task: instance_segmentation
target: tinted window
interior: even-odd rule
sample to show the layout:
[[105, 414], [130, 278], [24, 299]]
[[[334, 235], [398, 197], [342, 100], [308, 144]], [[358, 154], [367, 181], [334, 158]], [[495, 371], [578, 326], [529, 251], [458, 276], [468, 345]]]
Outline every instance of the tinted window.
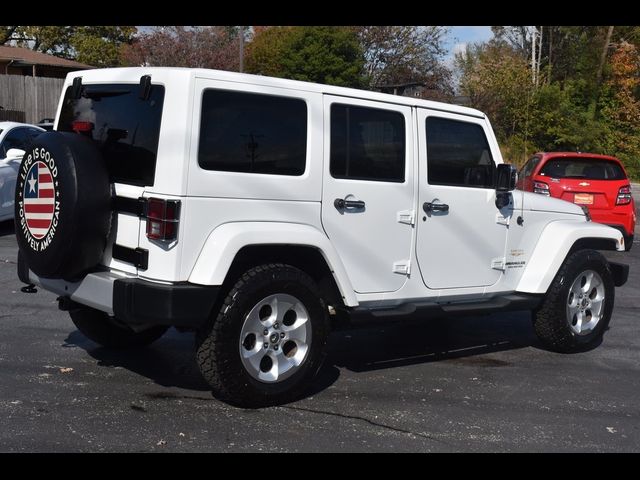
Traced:
[[140, 99], [140, 88], [138, 84], [101, 84], [101, 85], [83, 85], [80, 98], [76, 99], [72, 98], [71, 87], [67, 87], [57, 130], [70, 132], [74, 131], [74, 122], [86, 122], [89, 130], [82, 133], [97, 142], [106, 162], [112, 181], [141, 185], [153, 185], [164, 96], [164, 86], [153, 85], [148, 99]]
[[548, 176], [554, 178], [581, 178], [595, 180], [622, 180], [626, 179], [624, 171], [616, 162], [599, 159], [562, 157], [564, 158], [553, 158], [547, 161], [541, 170], [539, 174], [543, 176]]
[[0, 158], [5, 158], [8, 151], [13, 148], [24, 150], [26, 150], [27, 145], [32, 138], [34, 138], [43, 132], [37, 129], [28, 127], [15, 127], [7, 133], [0, 147]]
[[203, 95], [198, 159], [200, 167], [209, 170], [286, 175], [303, 175], [306, 166], [307, 110], [305, 100], [257, 94], [207, 89]]
[[396, 182], [403, 182], [405, 171], [405, 124], [404, 117], [401, 113], [385, 110], [334, 104], [331, 108], [331, 135], [330, 168], [331, 175], [335, 178]]
[[428, 117], [426, 123], [428, 179], [429, 184], [436, 185], [469, 186], [474, 187], [493, 188], [493, 175], [495, 167], [487, 140], [482, 127], [476, 124], [434, 117]]
[[520, 173], [521, 178], [522, 177], [526, 177], [530, 176], [535, 169], [538, 164], [540, 160], [540, 157], [536, 156], [534, 156], [525, 164]]

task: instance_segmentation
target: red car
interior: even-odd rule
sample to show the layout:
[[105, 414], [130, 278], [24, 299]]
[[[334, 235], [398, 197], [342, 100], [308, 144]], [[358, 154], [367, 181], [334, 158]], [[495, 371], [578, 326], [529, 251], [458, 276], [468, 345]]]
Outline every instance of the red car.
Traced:
[[631, 192], [629, 180], [622, 164], [616, 157], [586, 153], [564, 152], [544, 152], [536, 154], [528, 160], [519, 173], [518, 189], [558, 198], [587, 207], [593, 221], [609, 225], [621, 231], [625, 238], [626, 251], [630, 249], [633, 243], [634, 231], [636, 221], [635, 204]]

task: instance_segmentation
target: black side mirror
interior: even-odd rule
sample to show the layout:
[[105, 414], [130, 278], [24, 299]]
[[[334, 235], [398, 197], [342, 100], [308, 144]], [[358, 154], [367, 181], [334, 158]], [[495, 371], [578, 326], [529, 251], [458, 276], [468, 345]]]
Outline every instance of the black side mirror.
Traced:
[[496, 170], [496, 177], [495, 188], [497, 192], [509, 192], [515, 189], [517, 180], [517, 171], [516, 167], [510, 164], [498, 164]]

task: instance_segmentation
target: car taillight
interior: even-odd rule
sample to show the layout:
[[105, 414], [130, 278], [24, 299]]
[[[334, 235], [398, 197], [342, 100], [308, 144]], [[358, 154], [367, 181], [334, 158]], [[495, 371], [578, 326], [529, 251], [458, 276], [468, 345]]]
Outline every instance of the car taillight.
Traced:
[[536, 193], [548, 196], [550, 196], [549, 187], [546, 183], [542, 182], [535, 181], [533, 185], [533, 192]]
[[147, 222], [146, 233], [148, 238], [152, 240], [172, 241], [177, 239], [180, 209], [180, 200], [169, 200], [154, 198], [149, 198], [147, 202]]
[[625, 185], [627, 186], [620, 187], [618, 193], [616, 201], [616, 205], [625, 205], [630, 203], [631, 201], [631, 192], [630, 185]]

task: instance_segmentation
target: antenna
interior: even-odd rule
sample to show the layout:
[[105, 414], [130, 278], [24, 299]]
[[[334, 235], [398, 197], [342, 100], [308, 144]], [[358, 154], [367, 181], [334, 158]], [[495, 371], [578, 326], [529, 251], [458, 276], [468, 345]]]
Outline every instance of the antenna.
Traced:
[[[531, 96], [531, 90], [528, 90], [527, 94], [527, 98], [525, 116], [525, 132], [523, 148], [524, 158], [526, 163], [527, 157], [527, 147], [528, 133], [529, 111], [529, 107]], [[518, 223], [521, 226], [524, 222], [524, 180], [522, 184], [521, 197], [521, 211]]]

